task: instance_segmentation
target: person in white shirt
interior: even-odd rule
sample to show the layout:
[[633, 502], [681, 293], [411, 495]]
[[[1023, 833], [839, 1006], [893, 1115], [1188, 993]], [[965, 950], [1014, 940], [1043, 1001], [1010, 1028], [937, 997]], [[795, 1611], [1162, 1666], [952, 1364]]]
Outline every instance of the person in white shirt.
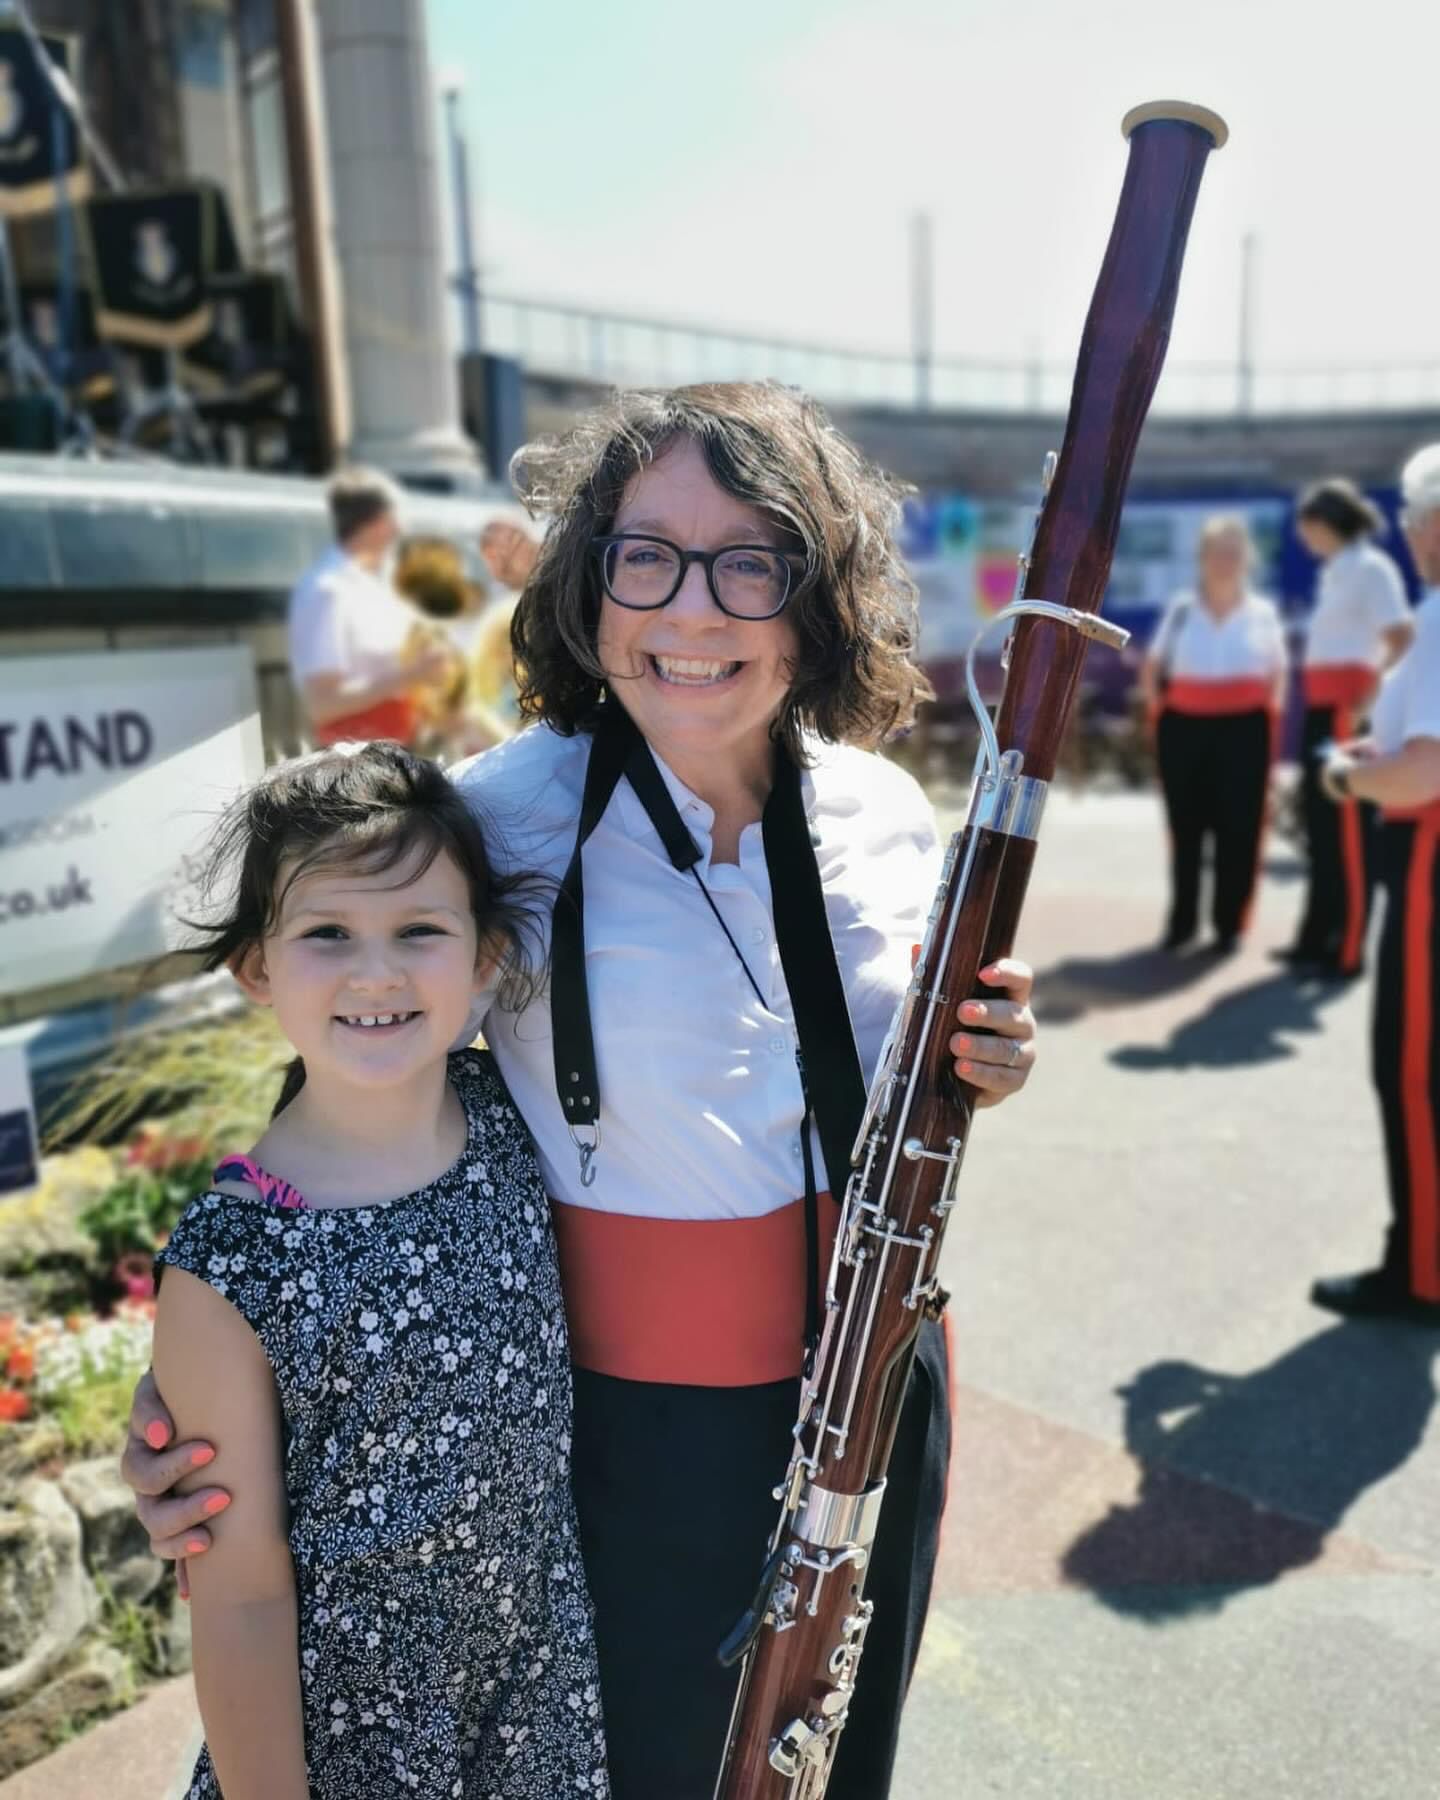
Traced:
[[1171, 846], [1171, 903], [1163, 947], [1176, 951], [1192, 941], [1199, 927], [1202, 865], [1207, 844], [1213, 846], [1211, 913], [1216, 953], [1231, 954], [1246, 926], [1257, 878], [1276, 725], [1284, 703], [1287, 659], [1279, 615], [1273, 603], [1249, 590], [1254, 547], [1243, 518], [1223, 514], [1207, 520], [1199, 536], [1197, 590], [1177, 596], [1159, 625], [1141, 670], [1141, 692], [1157, 719], [1156, 750]]
[[1374, 809], [1353, 800], [1335, 806], [1319, 787], [1323, 747], [1355, 738], [1377, 690], [1380, 674], [1405, 653], [1414, 634], [1403, 578], [1394, 561], [1370, 540], [1384, 528], [1383, 514], [1352, 483], [1335, 477], [1306, 489], [1297, 506], [1296, 534], [1322, 567], [1306, 640], [1303, 675], [1302, 797], [1309, 865], [1306, 898], [1296, 941], [1279, 958], [1297, 967], [1351, 979], [1361, 971], [1374, 874]]
[[[533, 727], [454, 772], [508, 862], [558, 889], [548, 921], [551, 977], [545, 994], [518, 1014], [493, 1001], [483, 1020], [487, 1041], [539, 1147], [559, 1249], [574, 1372], [573, 1481], [596, 1628], [613, 1800], [711, 1800], [737, 1682], [715, 1655], [754, 1593], [792, 1440], [801, 1369], [820, 1317], [814, 1276], [827, 1264], [859, 1113], [939, 881], [941, 854], [933, 812], [913, 778], [875, 753], [927, 691], [915, 658], [915, 594], [896, 543], [901, 494], [802, 395], [774, 385], [734, 383], [619, 396], [559, 442], [530, 446], [517, 461], [528, 505], [552, 520], [516, 610], [515, 641], [522, 708]], [[933, 1575], [950, 1447], [946, 1360], [939, 1326], [925, 1322], [899, 1425], [866, 1586], [875, 1616], [826, 1800], [884, 1800]], [[981, 971], [987, 997], [960, 1005], [949, 1052], [983, 1105], [1019, 1090], [1034, 1061], [1029, 968], [1007, 958]], [[151, 1391], [139, 1397], [125, 1468], [145, 1495], [162, 1495], [179, 1467], [146, 1448], [143, 1431], [165, 1425]], [[200, 1495], [140, 1502], [153, 1542], [173, 1552], [206, 1535]]]
[[423, 722], [420, 698], [427, 686], [447, 679], [451, 662], [441, 647], [426, 642], [421, 614], [398, 594], [388, 578], [387, 567], [399, 534], [400, 491], [383, 474], [354, 468], [335, 476], [326, 492], [337, 541], [300, 580], [290, 598], [288, 621], [291, 671], [314, 742], [321, 745], [386, 738], [411, 746]]
[[1392, 1220], [1381, 1264], [1363, 1273], [1322, 1279], [1311, 1288], [1314, 1302], [1340, 1314], [1399, 1313], [1440, 1325], [1440, 443], [1416, 453], [1402, 471], [1403, 525], [1425, 592], [1415, 615], [1414, 642], [1385, 677], [1374, 708], [1370, 737], [1335, 746], [1321, 773], [1324, 789], [1337, 804], [1359, 799], [1380, 808], [1379, 866], [1385, 901], [1373, 1003], [1371, 1067], [1382, 1115]]

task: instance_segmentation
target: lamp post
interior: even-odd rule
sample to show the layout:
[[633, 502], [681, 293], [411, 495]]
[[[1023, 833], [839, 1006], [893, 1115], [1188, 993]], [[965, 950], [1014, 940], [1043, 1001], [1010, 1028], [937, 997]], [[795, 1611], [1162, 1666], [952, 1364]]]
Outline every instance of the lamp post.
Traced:
[[448, 72], [442, 82], [451, 161], [455, 236], [459, 265], [451, 283], [460, 296], [463, 351], [468, 355], [478, 355], [482, 346], [480, 274], [474, 253], [473, 217], [470, 190], [468, 145], [462, 121], [460, 107], [463, 91], [463, 79], [457, 72]]

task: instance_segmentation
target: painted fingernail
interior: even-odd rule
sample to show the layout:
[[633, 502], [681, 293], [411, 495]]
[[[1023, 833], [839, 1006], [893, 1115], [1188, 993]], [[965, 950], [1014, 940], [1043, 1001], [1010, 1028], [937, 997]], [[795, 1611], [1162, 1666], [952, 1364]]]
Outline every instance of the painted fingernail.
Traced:
[[959, 1065], [961, 1073], [967, 1076], [973, 1072], [973, 1064], [967, 1060], [962, 1060]]
[[964, 1003], [962, 1009], [966, 1013], [973, 1018], [985, 1017], [986, 1009], [984, 1003], [971, 1000]]
[[163, 1449], [168, 1439], [168, 1433], [164, 1425], [158, 1422], [153, 1422], [145, 1427], [144, 1436], [146, 1443], [153, 1449]]
[[208, 1516], [212, 1516], [224, 1510], [231, 1502], [230, 1496], [223, 1494], [216, 1494], [206, 1500], [202, 1510]]
[[185, 1549], [187, 1554], [194, 1555], [204, 1553], [206, 1546], [202, 1540], [196, 1539], [191, 1539], [186, 1542]]
[[955, 1046], [958, 1051], [969, 1051], [972, 1047], [972, 1041], [970, 1037], [960, 1033], [955, 1040]]
[[214, 1460], [215, 1452], [213, 1447], [203, 1445], [198, 1447], [192, 1452], [191, 1461], [193, 1467], [203, 1467]]

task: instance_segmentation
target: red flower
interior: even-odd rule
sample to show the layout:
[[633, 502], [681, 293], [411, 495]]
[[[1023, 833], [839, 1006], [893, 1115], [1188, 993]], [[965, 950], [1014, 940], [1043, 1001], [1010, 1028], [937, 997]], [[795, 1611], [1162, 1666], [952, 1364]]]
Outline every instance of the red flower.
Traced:
[[29, 1345], [17, 1345], [11, 1349], [6, 1366], [6, 1372], [13, 1383], [20, 1383], [32, 1380], [35, 1370], [35, 1352]]
[[0, 1388], [0, 1421], [16, 1422], [29, 1418], [31, 1409], [28, 1397], [16, 1388]]

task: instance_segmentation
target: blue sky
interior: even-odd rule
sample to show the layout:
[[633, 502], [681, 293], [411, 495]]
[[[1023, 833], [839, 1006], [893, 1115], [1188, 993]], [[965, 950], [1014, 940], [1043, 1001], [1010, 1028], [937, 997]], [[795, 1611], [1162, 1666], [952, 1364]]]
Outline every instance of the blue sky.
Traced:
[[1363, 9], [1324, 0], [947, 0], [728, 0], [709, 6], [696, 0], [429, 0], [432, 61], [465, 77], [465, 112], [479, 169], [478, 215], [488, 282], [498, 290], [880, 349], [905, 350], [909, 339], [908, 228], [916, 208], [934, 215], [937, 352], [963, 356], [1071, 359], [1125, 165], [1118, 120], [1137, 101], [1180, 94], [1225, 115], [1233, 140], [1211, 163], [1196, 215], [1171, 359], [1228, 362], [1234, 354], [1242, 236], [1257, 233], [1256, 352], [1262, 364], [1440, 361], [1440, 246], [1433, 172], [1440, 107], [1440, 9], [1426, 0], [1371, 0]]

